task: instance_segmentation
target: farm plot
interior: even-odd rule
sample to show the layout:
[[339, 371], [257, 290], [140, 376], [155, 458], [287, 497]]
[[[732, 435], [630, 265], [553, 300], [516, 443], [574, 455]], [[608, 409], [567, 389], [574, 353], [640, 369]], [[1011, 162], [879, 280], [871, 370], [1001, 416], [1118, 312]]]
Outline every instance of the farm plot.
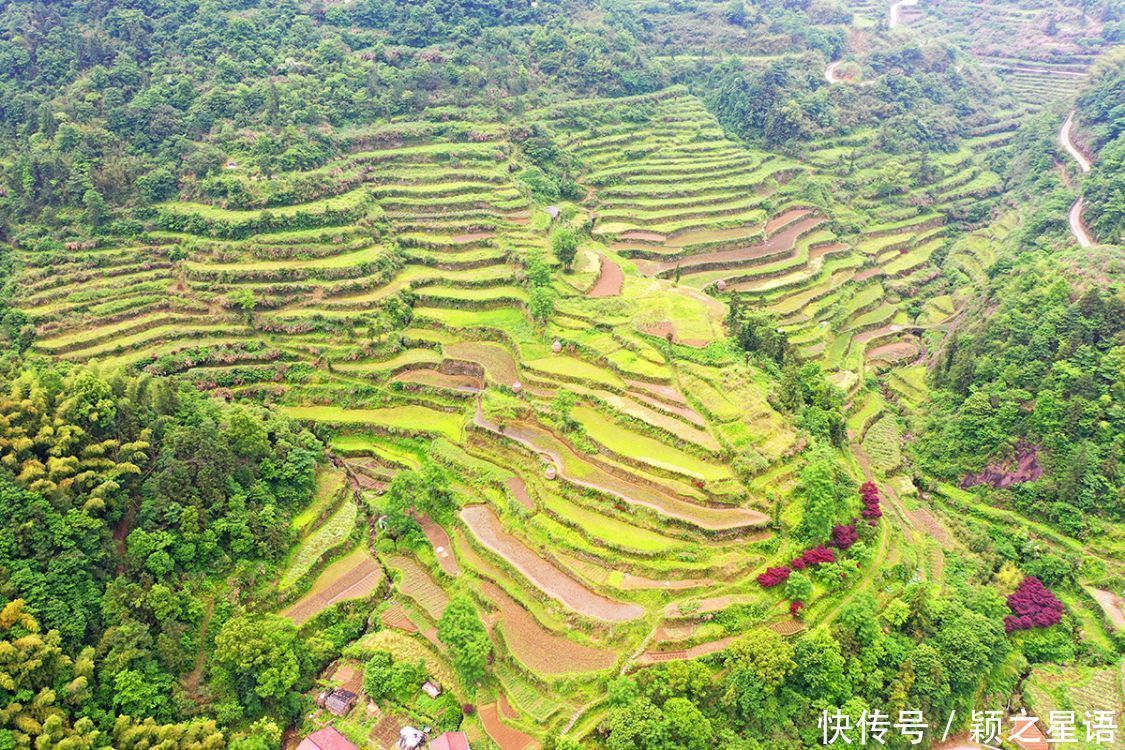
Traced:
[[399, 555], [385, 557], [385, 562], [388, 567], [400, 573], [400, 579], [396, 585], [397, 589], [420, 605], [436, 624], [449, 601], [448, 595], [433, 579], [430, 575], [415, 559]]
[[533, 551], [518, 539], [505, 531], [499, 519], [488, 506], [466, 506], [459, 515], [479, 542], [522, 574], [541, 591], [579, 613], [595, 619], [619, 622], [637, 619], [644, 614], [644, 609], [637, 605], [614, 601], [591, 591]]
[[656, 468], [704, 481], [719, 481], [733, 478], [730, 469], [724, 465], [710, 463], [665, 443], [612, 422], [598, 411], [589, 407], [576, 407], [573, 411], [574, 418], [585, 427], [587, 435], [601, 446], [626, 458], [644, 463]]
[[295, 406], [283, 408], [286, 414], [297, 419], [343, 425], [360, 425], [390, 429], [396, 431], [440, 435], [454, 440], [460, 437], [462, 429], [462, 416], [454, 412], [446, 412], [418, 405], [407, 405], [377, 409], [349, 409], [331, 406]]
[[507, 725], [500, 718], [499, 706], [496, 702], [479, 707], [479, 714], [482, 724], [490, 739], [502, 750], [537, 750], [541, 744], [532, 737], [521, 731]]
[[309, 592], [281, 613], [299, 626], [337, 602], [364, 597], [376, 590], [383, 578], [383, 570], [362, 544], [352, 552], [328, 566], [317, 578]]
[[340, 508], [298, 546], [278, 584], [281, 590], [287, 589], [303, 577], [325, 553], [344, 542], [352, 531], [358, 515], [358, 505], [353, 502], [344, 502]]
[[481, 586], [482, 593], [496, 608], [499, 615], [499, 623], [505, 643], [515, 658], [526, 667], [537, 673], [554, 675], [608, 670], [615, 663], [618, 655], [612, 651], [581, 644], [571, 639], [549, 632], [529, 613], [513, 599], [492, 583], [484, 582]]
[[301, 531], [310, 524], [315, 521], [340, 497], [341, 493], [345, 491], [347, 479], [345, 473], [329, 467], [320, 467], [317, 471], [316, 487], [312, 502], [303, 510], [294, 516], [291, 522], [291, 527], [297, 531]]
[[524, 423], [508, 425], [501, 431], [478, 414], [476, 418], [477, 424], [551, 458], [563, 478], [579, 487], [592, 489], [615, 497], [628, 504], [646, 508], [670, 519], [708, 531], [727, 531], [762, 525], [768, 522], [768, 516], [760, 512], [742, 508], [719, 508], [696, 505], [649, 485], [629, 481], [587, 461], [569, 446], [541, 427]]
[[423, 516], [419, 522], [424, 533], [431, 544], [439, 564], [448, 575], [457, 576], [460, 572], [459, 566], [452, 551], [450, 539], [445, 530], [428, 516]]

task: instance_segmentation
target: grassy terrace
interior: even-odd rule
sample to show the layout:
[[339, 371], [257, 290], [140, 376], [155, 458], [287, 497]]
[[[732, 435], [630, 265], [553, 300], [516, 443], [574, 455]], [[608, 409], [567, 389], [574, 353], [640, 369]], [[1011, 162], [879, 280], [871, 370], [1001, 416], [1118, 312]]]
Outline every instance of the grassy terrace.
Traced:
[[[292, 523], [302, 540], [288, 562], [280, 587], [303, 592], [293, 616], [301, 619], [337, 600], [343, 580], [375, 586], [383, 575], [356, 542], [360, 510], [380, 513], [380, 493], [398, 472], [435, 462], [447, 472], [461, 511], [427, 529], [428, 545], [378, 554], [396, 582], [386, 637], [398, 648], [433, 650], [434, 626], [450, 596], [470, 592], [489, 621], [500, 650], [494, 674], [525, 727], [560, 729], [600, 675], [616, 668], [657, 628], [661, 650], [718, 642], [729, 633], [690, 614], [740, 604], [770, 610], [777, 598], [748, 584], [772, 556], [769, 507], [792, 487], [800, 467], [796, 429], [770, 402], [770, 379], [725, 344], [726, 294], [734, 290], [773, 313], [804, 356], [820, 361], [846, 386], [862, 381], [869, 351], [916, 326], [938, 326], [956, 314], [958, 299], [939, 294], [911, 318], [906, 289], [939, 269], [979, 280], [998, 238], [983, 234], [948, 243], [944, 212], [967, 192], [987, 197], [994, 176], [980, 167], [991, 140], [980, 138], [946, 159], [925, 210], [917, 192], [881, 201], [868, 186], [877, 163], [831, 141], [797, 159], [751, 150], [727, 139], [699, 101], [676, 90], [647, 97], [647, 117], [620, 117], [629, 100], [579, 102], [529, 114], [580, 162], [590, 199], [564, 208], [582, 220], [598, 215], [572, 274], [555, 274], [553, 317], [542, 325], [531, 320], [524, 260], [548, 250], [549, 218], [522, 191], [504, 130], [479, 123], [482, 142], [434, 137], [426, 124], [399, 124], [413, 135], [397, 146], [361, 149], [308, 173], [276, 176], [280, 182], [338, 175], [342, 182], [301, 204], [240, 211], [180, 202], [161, 206], [162, 227], [139, 243], [77, 251], [58, 271], [25, 264], [26, 308], [42, 331], [36, 347], [76, 359], [176, 373], [223, 395], [272, 401], [288, 415], [315, 425], [348, 470], [323, 472], [314, 501]], [[897, 425], [879, 405], [860, 401], [849, 424], [880, 467], [892, 470]], [[799, 197], [810, 179], [830, 181], [857, 206], [807, 205]], [[618, 266], [624, 281], [605, 296], [590, 296], [603, 258]], [[914, 400], [925, 387], [918, 370], [900, 369], [890, 385]], [[765, 463], [753, 476], [735, 471], [735, 458], [751, 452]], [[102, 254], [106, 275], [83, 270], [81, 261]], [[254, 200], [272, 202], [272, 186], [251, 184]], [[556, 399], [565, 391], [576, 397], [564, 421]], [[408, 324], [391, 314], [409, 306]], [[795, 508], [778, 509], [791, 524]]]
[[[276, 175], [279, 182], [339, 175], [342, 183], [300, 205], [277, 205], [269, 184], [248, 183], [247, 192], [269, 210], [172, 203], [160, 206], [160, 227], [138, 245], [91, 247], [56, 267], [25, 265], [26, 307], [42, 330], [38, 348], [80, 360], [179, 372], [200, 387], [278, 403], [286, 414], [316, 425], [350, 470], [322, 472], [314, 501], [292, 523], [301, 539], [279, 584], [292, 594], [286, 613], [301, 622], [336, 601], [372, 590], [383, 575], [361, 548], [344, 555], [359, 521], [350, 481], [357, 481], [367, 505], [379, 507], [376, 493], [399, 472], [434, 460], [446, 469], [467, 512], [445, 525], [459, 577], [443, 573], [431, 548], [380, 556], [402, 587], [396, 601], [412, 630], [396, 634], [425, 648], [442, 605], [465, 581], [482, 606], [494, 607], [506, 651], [497, 671], [512, 704], [528, 715], [562, 723], [570, 713], [541, 689], [542, 680], [558, 674], [580, 686], [634, 650], [672, 598], [721, 594], [763, 564], [765, 558], [746, 542], [765, 537], [759, 490], [746, 487], [729, 466], [733, 450], [750, 445], [779, 460], [794, 437], [784, 418], [767, 404], [763, 382], [751, 372], [725, 383], [722, 369], [682, 362], [661, 331], [669, 325], [681, 346], [708, 344], [722, 337], [723, 304], [668, 279], [647, 278], [624, 256], [622, 293], [599, 300], [584, 295], [596, 273], [579, 272], [555, 285], [557, 315], [545, 326], [531, 322], [522, 259], [547, 248], [546, 217], [528, 202], [509, 174], [501, 132], [486, 142], [425, 142], [424, 136], [387, 149], [365, 148], [303, 175]], [[592, 139], [591, 164], [602, 162], [596, 181], [640, 227], [656, 226], [671, 253], [695, 254], [730, 242], [761, 241], [768, 216], [761, 202], [796, 163], [724, 142], [698, 103], [683, 97], [669, 101], [665, 150], [644, 160], [636, 183], [626, 180], [629, 165], [612, 163], [619, 144], [644, 136], [644, 127]], [[483, 410], [515, 400], [527, 421], [500, 434], [473, 424], [477, 389]], [[409, 299], [414, 311], [408, 329], [388, 337], [377, 318], [381, 309]], [[564, 389], [578, 396], [572, 415], [580, 435], [561, 431], [552, 421], [552, 398]], [[565, 635], [576, 617], [594, 626], [580, 637]], [[559, 477], [545, 479], [546, 456], [556, 455]], [[680, 180], [680, 196], [664, 197], [667, 179]], [[595, 250], [608, 253], [612, 237], [599, 234]], [[525, 494], [517, 500], [508, 482], [518, 479]], [[617, 632], [596, 624], [608, 621], [628, 624]], [[510, 389], [517, 380], [526, 386], [517, 398]], [[571, 657], [562, 665], [544, 649]]]

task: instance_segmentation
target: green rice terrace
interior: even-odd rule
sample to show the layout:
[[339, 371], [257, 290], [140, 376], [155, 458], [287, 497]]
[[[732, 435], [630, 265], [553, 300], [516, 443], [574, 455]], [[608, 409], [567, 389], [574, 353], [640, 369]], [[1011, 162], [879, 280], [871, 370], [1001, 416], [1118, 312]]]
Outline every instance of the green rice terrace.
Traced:
[[[264, 132], [288, 139], [305, 124], [267, 130], [251, 117], [216, 116], [197, 138], [223, 144], [207, 179], [187, 178], [98, 232], [11, 233], [11, 306], [27, 324], [28, 360], [63, 362], [99, 378], [135, 378], [138, 394], [168, 380], [214, 398], [216, 409], [256, 409], [312, 433], [325, 447], [299, 503], [253, 533], [285, 540], [278, 557], [192, 580], [193, 621], [177, 632], [190, 657], [168, 680], [203, 716], [220, 704], [222, 731], [253, 738], [269, 716], [286, 715], [285, 743], [330, 725], [356, 746], [392, 748], [410, 725], [463, 730], [473, 746], [517, 750], [816, 747], [818, 711], [882, 706], [854, 675], [877, 672], [902, 706], [916, 707], [915, 675], [960, 682], [926, 708], [1121, 711], [1125, 634], [1125, 539], [1121, 503], [1120, 164], [1121, 15], [1051, 2], [840, 2], [826, 20], [770, 23], [771, 4], [699, 2], [639, 9], [631, 1], [574, 14], [560, 36], [583, 24], [633, 24], [599, 53], [645, 82], [624, 90], [566, 89], [578, 63], [512, 19], [536, 51], [518, 77], [478, 98], [445, 100], [444, 88], [483, 90], [498, 66], [466, 55], [465, 38], [508, 53], [489, 23], [415, 43], [365, 26], [378, 3], [318, 3], [299, 24], [340, 30], [349, 48], [317, 47], [328, 66], [377, 61], [365, 86], [394, 86], [395, 102], [371, 116], [329, 115], [300, 147], [270, 152]], [[320, 662], [289, 704], [220, 702], [211, 653], [233, 647], [228, 626], [242, 611], [289, 625]], [[85, 481], [67, 447], [20, 473], [4, 431], [0, 461], [25, 488]], [[843, 642], [851, 693], [802, 682], [828, 640]], [[150, 500], [137, 500], [111, 527], [117, 556], [148, 543], [133, 530], [160, 514]], [[636, 700], [662, 705], [666, 745], [629, 735]], [[457, 624], [482, 622], [487, 660], [470, 679]], [[27, 409], [55, 385], [11, 378], [2, 407]], [[316, 81], [293, 91], [241, 90], [282, 110], [319, 98]], [[796, 93], [755, 126], [754, 102], [772, 76]], [[1057, 611], [1043, 627], [1017, 604], [1042, 579]], [[10, 438], [13, 454], [69, 438], [61, 423]], [[716, 730], [694, 744], [671, 718], [683, 682], [692, 721]], [[794, 661], [774, 683], [739, 692], [772, 653]], [[911, 137], [941, 139], [940, 148], [895, 141], [915, 111], [901, 102], [928, 96]], [[940, 663], [967, 635], [995, 637], [958, 667]], [[361, 697], [340, 714], [316, 695], [341, 688]], [[90, 205], [51, 213], [65, 229], [95, 214]], [[806, 109], [798, 136], [774, 140], [794, 107]], [[265, 478], [230, 501], [235, 510], [261, 501]], [[262, 477], [298, 486], [261, 452]], [[768, 713], [800, 693], [800, 704], [773, 728]], [[115, 476], [160, 474], [159, 463], [114, 469]], [[80, 460], [96, 461], [118, 447], [90, 443]], [[473, 69], [436, 83], [452, 58]], [[275, 79], [306, 74], [295, 57]], [[366, 107], [359, 93], [330, 107]], [[25, 423], [0, 411], [3, 431]], [[785, 19], [816, 15], [786, 6]]]

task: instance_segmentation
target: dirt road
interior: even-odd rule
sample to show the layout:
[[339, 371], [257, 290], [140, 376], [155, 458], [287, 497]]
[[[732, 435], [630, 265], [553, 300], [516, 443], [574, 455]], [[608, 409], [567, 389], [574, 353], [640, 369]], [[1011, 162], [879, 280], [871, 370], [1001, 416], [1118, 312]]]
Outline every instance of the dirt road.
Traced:
[[[1092, 167], [1091, 163], [1073, 141], [1072, 135], [1074, 111], [1072, 109], [1060, 130], [1058, 139], [1060, 144], [1075, 161], [1082, 173], [1088, 173]], [[1071, 231], [1080, 247], [1087, 248], [1096, 244], [1089, 233], [1083, 220], [1083, 213], [1085, 206], [1083, 198], [1079, 197], [1071, 207], [1067, 217]]]

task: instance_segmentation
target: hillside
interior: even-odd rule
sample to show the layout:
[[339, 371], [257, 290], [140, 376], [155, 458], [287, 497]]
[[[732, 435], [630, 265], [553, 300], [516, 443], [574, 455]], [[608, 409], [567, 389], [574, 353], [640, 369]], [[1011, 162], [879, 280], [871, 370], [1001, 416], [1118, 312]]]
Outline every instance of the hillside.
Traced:
[[[922, 3], [692, 2], [222, 2], [205, 3], [11, 4], [3, 10], [2, 208], [0, 476], [7, 514], [0, 563], [7, 640], [44, 630], [56, 676], [0, 686], [0, 704], [21, 706], [49, 683], [71, 686], [37, 716], [0, 712], [0, 734], [16, 746], [139, 746], [162, 734], [176, 747], [277, 747], [329, 723], [358, 746], [392, 747], [404, 725], [466, 731], [474, 747], [526, 750], [817, 747], [821, 712], [918, 709], [961, 732], [981, 708], [1120, 710], [1125, 579], [1122, 491], [1121, 15], [1111, 2]], [[359, 706], [340, 719], [315, 704], [319, 691], [342, 686], [359, 694]]]

